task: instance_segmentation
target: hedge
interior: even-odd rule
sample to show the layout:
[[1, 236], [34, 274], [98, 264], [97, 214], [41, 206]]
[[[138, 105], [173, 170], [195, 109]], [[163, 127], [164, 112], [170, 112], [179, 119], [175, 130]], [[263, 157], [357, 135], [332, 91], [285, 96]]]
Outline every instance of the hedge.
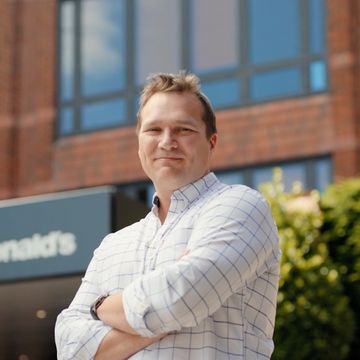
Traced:
[[[281, 263], [277, 313], [274, 336], [275, 350], [272, 359], [279, 360], [287, 359], [298, 360], [304, 359], [333, 360], [347, 359], [354, 336], [355, 323], [353, 310], [350, 305], [349, 295], [346, 291], [343, 283], [342, 268], [330, 255], [330, 231], [333, 232], [340, 227], [333, 226], [338, 220], [334, 210], [337, 207], [335, 203], [331, 203], [321, 200], [318, 192], [313, 191], [305, 196], [300, 185], [296, 184], [292, 192], [286, 194], [283, 190], [282, 175], [280, 170], [276, 168], [272, 183], [262, 184], [261, 190], [269, 202], [278, 228], [282, 258]], [[334, 245], [335, 250], [345, 254], [347, 250]], [[349, 242], [356, 242], [356, 238], [350, 241], [345, 234], [342, 244]], [[328, 211], [323, 212], [326, 206]]]
[[350, 304], [355, 316], [356, 326], [354, 339], [351, 345], [351, 350], [348, 359], [353, 359], [360, 358], [360, 252], [360, 179], [351, 179], [330, 186], [322, 197], [320, 203], [321, 209], [324, 215], [324, 219], [321, 231], [328, 244], [330, 255], [339, 270], [340, 276], [345, 289], [345, 294], [350, 298]]

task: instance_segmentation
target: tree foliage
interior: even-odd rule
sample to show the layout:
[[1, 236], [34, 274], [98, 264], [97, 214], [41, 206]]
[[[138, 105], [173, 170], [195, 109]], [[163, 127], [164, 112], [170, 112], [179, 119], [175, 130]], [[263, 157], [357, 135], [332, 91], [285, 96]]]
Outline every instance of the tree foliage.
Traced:
[[281, 171], [276, 169], [273, 181], [262, 186], [261, 190], [269, 202], [278, 227], [280, 243], [282, 254], [277, 315], [274, 334], [275, 350], [272, 359], [278, 360], [289, 359], [295, 360], [310, 359], [338, 360], [346, 359], [353, 336], [354, 330], [353, 313], [349, 305], [349, 300], [344, 291], [338, 266], [330, 258], [327, 240], [322, 233], [324, 225], [324, 216], [319, 205], [320, 201], [319, 193], [314, 191], [304, 196], [300, 185], [295, 185], [292, 193], [284, 193]]
[[352, 179], [337, 184], [331, 185], [322, 197], [320, 204], [324, 217], [323, 225], [321, 230], [328, 244], [330, 254], [339, 271], [346, 293], [350, 299], [350, 303], [355, 315], [356, 325], [355, 336], [351, 348], [349, 359], [355, 358], [359, 358], [360, 354], [360, 293], [360, 179]]

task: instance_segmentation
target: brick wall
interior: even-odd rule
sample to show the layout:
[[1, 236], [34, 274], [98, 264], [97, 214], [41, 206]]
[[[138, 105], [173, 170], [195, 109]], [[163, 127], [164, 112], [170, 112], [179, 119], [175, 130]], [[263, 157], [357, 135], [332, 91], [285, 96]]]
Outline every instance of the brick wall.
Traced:
[[329, 98], [328, 94], [268, 103], [219, 113], [218, 118], [220, 139], [213, 165], [217, 168], [222, 168], [264, 163], [327, 154], [331, 153], [333, 138], [329, 108]]
[[360, 107], [359, 103], [360, 79], [359, 75], [360, 67], [360, 5], [358, 0], [339, 1], [335, 0], [328, 0], [328, 38], [330, 83], [331, 117], [334, 134], [333, 157], [335, 180], [360, 175]]
[[0, 67], [0, 198], [4, 198], [11, 197], [11, 184], [12, 162], [14, 148], [12, 148], [13, 140], [13, 108], [12, 95], [14, 91], [13, 84], [14, 69], [13, 60], [15, 56], [14, 52], [15, 34], [14, 27], [17, 25], [9, 21], [2, 21], [5, 19], [13, 19], [15, 10], [15, 7], [13, 3], [1, 1], [0, 4], [0, 59], [1, 66]]
[[[54, 80], [55, 70], [55, 0], [24, 1], [12, 0], [0, 1], [0, 48], [2, 54], [0, 80], [0, 144], [1, 148], [0, 169], [0, 194], [2, 198], [15, 197], [24, 192], [22, 189], [36, 184], [41, 189], [41, 183], [48, 184], [52, 182], [52, 166], [55, 84]], [[29, 193], [35, 192], [30, 189]]]
[[[1, 55], [0, 80], [0, 189], [0, 198], [5, 198], [106, 184], [131, 182], [145, 179], [137, 157], [137, 141], [133, 127], [122, 128], [55, 140], [53, 131], [55, 115], [56, 83], [56, 43], [56, 5], [55, 0], [38, 0], [18, 1], [0, 1], [0, 43]], [[336, 179], [360, 174], [359, 147], [360, 141], [359, 120], [360, 108], [359, 45], [360, 13], [358, 0], [328, 0], [328, 40], [330, 89], [328, 93], [308, 97], [279, 101], [224, 111], [218, 113], [219, 142], [213, 163], [215, 169], [238, 167], [326, 154], [333, 156]]]

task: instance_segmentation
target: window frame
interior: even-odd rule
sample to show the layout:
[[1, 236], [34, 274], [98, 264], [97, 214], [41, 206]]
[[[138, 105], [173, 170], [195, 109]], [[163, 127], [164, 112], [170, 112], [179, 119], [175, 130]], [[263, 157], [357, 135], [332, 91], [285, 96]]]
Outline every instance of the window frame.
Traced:
[[[198, 74], [204, 87], [209, 83], [221, 80], [236, 80], [239, 84], [239, 96], [238, 101], [226, 106], [216, 105], [216, 111], [227, 109], [236, 108], [276, 101], [310, 96], [315, 94], [327, 92], [329, 88], [327, 67], [326, 44], [325, 40], [323, 53], [311, 54], [311, 41], [309, 36], [311, 20], [309, 14], [311, 0], [299, 0], [300, 12], [300, 27], [301, 55], [294, 59], [278, 61], [273, 63], [259, 64], [251, 64], [249, 58], [249, 28], [247, 19], [248, 9], [248, 0], [238, 0], [237, 4], [239, 44], [238, 51], [238, 66], [227, 69], [217, 70]], [[56, 69], [57, 75], [57, 113], [55, 137], [58, 138], [128, 126], [133, 126], [136, 119], [137, 106], [135, 102], [139, 95], [142, 85], [136, 85], [136, 66], [135, 55], [136, 51], [135, 36], [135, 11], [136, 5], [134, 0], [124, 0], [126, 24], [124, 26], [126, 30], [125, 39], [126, 84], [123, 90], [87, 96], [81, 94], [81, 61], [82, 55], [81, 44], [81, 16], [83, 0], [58, 0], [57, 5], [57, 58], [61, 59], [61, 7], [64, 2], [74, 2], [74, 41], [73, 58], [74, 64], [73, 97], [68, 100], [61, 100], [61, 65], [60, 60], [57, 61]], [[300, 89], [298, 93], [259, 99], [257, 100], [251, 97], [251, 80], [253, 75], [282, 70], [293, 67], [300, 70]], [[104, 127], [99, 127], [92, 129], [81, 128], [81, 109], [84, 104], [94, 104], [98, 102], [116, 99], [124, 99], [126, 103], [125, 121]], [[193, 72], [191, 46], [193, 17], [191, 0], [182, 0], [180, 5], [181, 9], [179, 16], [181, 27], [179, 47], [181, 69], [188, 69]], [[325, 68], [326, 84], [325, 88], [320, 90], [311, 90], [310, 71], [311, 64], [318, 61], [322, 62]], [[73, 130], [68, 133], [61, 133], [61, 112], [65, 109], [73, 109]], [[325, 27], [327, 22], [326, 13], [326, 1], [324, 0], [324, 21]]]
[[[61, 60], [61, 7], [63, 3], [70, 2], [74, 3], [74, 42], [73, 44], [74, 62], [73, 97], [69, 100], [61, 100], [61, 94], [62, 90], [61, 85], [61, 64], [58, 59], [56, 67], [57, 75], [57, 105], [56, 138], [71, 136], [116, 128], [133, 125], [133, 121], [129, 121], [134, 115], [133, 106], [130, 105], [134, 97], [134, 78], [133, 59], [134, 47], [133, 43], [134, 31], [129, 31], [129, 27], [133, 26], [131, 19], [133, 18], [133, 8], [131, 0], [125, 0], [124, 4], [126, 16], [125, 15], [126, 22], [125, 26], [126, 32], [125, 36], [126, 40], [125, 47], [126, 57], [125, 55], [126, 70], [125, 85], [122, 90], [93, 95], [82, 95], [81, 90], [81, 79], [82, 73], [81, 69], [82, 53], [81, 40], [82, 31], [81, 16], [83, 0], [59, 0], [57, 4], [57, 58]], [[126, 121], [124, 123], [90, 129], [81, 129], [81, 114], [83, 105], [100, 103], [102, 101], [120, 100], [124, 99], [126, 103]], [[73, 110], [73, 117], [74, 131], [65, 134], [61, 134], [60, 114], [62, 109], [68, 108]]]
[[261, 164], [257, 164], [241, 168], [237, 168], [227, 169], [223, 171], [221, 170], [214, 170], [215, 174], [224, 174], [239, 173], [243, 180], [242, 184], [246, 185], [252, 188], [257, 189], [254, 177], [255, 172], [258, 170], [267, 169], [282, 168], [288, 166], [297, 165], [303, 167], [305, 183], [302, 184], [304, 192], [306, 192], [315, 189], [322, 191], [318, 187], [319, 182], [318, 171], [317, 166], [319, 162], [324, 161], [329, 167], [329, 179], [330, 181], [327, 185], [331, 184], [334, 175], [333, 170], [333, 163], [331, 155], [329, 154], [320, 156], [308, 158], [301, 158], [284, 161], [280, 161]]

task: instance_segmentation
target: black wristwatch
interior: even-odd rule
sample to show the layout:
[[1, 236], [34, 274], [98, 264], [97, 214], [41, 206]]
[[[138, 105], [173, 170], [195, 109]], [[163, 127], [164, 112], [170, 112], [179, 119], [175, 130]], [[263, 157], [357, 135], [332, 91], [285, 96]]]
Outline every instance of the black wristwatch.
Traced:
[[100, 297], [91, 305], [90, 309], [90, 313], [93, 319], [96, 320], [100, 320], [97, 314], [97, 310], [103, 302], [109, 295], [104, 295]]

